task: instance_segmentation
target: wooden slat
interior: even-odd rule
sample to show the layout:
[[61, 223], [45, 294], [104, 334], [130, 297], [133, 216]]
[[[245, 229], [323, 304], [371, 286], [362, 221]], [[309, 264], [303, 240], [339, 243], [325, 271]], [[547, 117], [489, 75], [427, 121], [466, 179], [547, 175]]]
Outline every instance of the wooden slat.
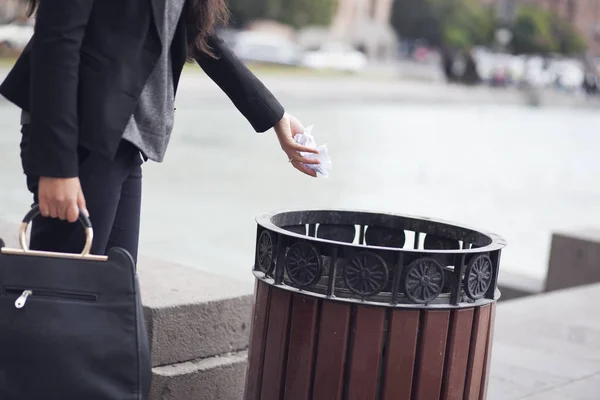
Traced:
[[351, 312], [351, 305], [349, 304], [324, 300], [322, 305], [320, 323], [315, 375], [314, 382], [313, 399], [341, 400], [343, 393], [344, 367], [345, 367], [347, 354], [346, 355], [349, 324]]
[[268, 320], [268, 314], [271, 286], [261, 281], [257, 280], [255, 291], [256, 295], [255, 302], [253, 309], [252, 331], [251, 332], [246, 379], [245, 392], [244, 400], [251, 400], [258, 399], [260, 395], [260, 391], [264, 356], [264, 351]]
[[310, 400], [312, 374], [314, 362], [315, 336], [318, 312], [318, 300], [303, 295], [293, 294], [293, 299], [291, 328], [290, 333], [285, 386], [285, 400]]
[[441, 391], [443, 371], [448, 329], [450, 315], [450, 311], [423, 311], [423, 325], [421, 331], [419, 347], [418, 362], [415, 366], [416, 372], [414, 394], [412, 400], [431, 400], [439, 398]]
[[349, 376], [348, 381], [347, 400], [372, 400], [377, 398], [377, 394], [379, 379], [379, 370], [381, 358], [381, 353], [383, 341], [383, 332], [385, 317], [385, 310], [381, 308], [362, 306], [358, 306], [354, 326], [354, 337], [352, 345]]
[[[283, 380], [285, 371], [286, 351], [288, 339], [288, 331], [289, 311], [291, 299], [291, 295], [289, 291], [276, 288], [271, 288], [271, 295], [270, 308], [265, 350], [260, 400], [280, 400], [284, 382]], [[258, 400], [258, 398], [251, 400]]]
[[460, 309], [452, 312], [451, 317], [452, 320], [449, 333], [446, 357], [441, 400], [463, 400], [464, 393], [470, 343], [474, 312], [474, 309]]
[[417, 310], [406, 310], [398, 309], [392, 311], [389, 324], [389, 329], [387, 347], [387, 358], [385, 363], [386, 369], [384, 380], [383, 395], [383, 400], [411, 399], [413, 372], [415, 362], [417, 341], [418, 337], [419, 321], [420, 312]]
[[493, 344], [494, 332], [495, 319], [496, 311], [496, 303], [492, 303], [490, 311], [489, 332], [488, 330], [487, 348], [482, 376], [482, 385], [481, 392], [479, 400], [487, 400], [487, 393], [490, 371]]
[[487, 305], [476, 309], [474, 318], [468, 366], [464, 400], [479, 400], [482, 383], [482, 375], [484, 366], [489, 326], [491, 305]]

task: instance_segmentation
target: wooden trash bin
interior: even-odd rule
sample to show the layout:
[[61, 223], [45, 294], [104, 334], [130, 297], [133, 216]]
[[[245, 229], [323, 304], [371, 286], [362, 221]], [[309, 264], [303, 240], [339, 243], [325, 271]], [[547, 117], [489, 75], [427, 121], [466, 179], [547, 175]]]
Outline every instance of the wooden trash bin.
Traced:
[[440, 399], [485, 400], [491, 355], [495, 304], [499, 296], [496, 283], [503, 240], [495, 235], [448, 223], [404, 216], [344, 211], [299, 211], [259, 216], [254, 271], [257, 280], [244, 400], [435, 400]]

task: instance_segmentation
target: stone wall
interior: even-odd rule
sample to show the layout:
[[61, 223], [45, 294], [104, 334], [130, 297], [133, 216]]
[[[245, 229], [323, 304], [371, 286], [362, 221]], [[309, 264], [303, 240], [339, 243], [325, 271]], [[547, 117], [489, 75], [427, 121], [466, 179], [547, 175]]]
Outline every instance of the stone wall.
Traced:
[[153, 359], [153, 381], [150, 400], [237, 400], [242, 399], [252, 310], [252, 286], [183, 266], [171, 264], [164, 261], [142, 258], [139, 263], [139, 276]]

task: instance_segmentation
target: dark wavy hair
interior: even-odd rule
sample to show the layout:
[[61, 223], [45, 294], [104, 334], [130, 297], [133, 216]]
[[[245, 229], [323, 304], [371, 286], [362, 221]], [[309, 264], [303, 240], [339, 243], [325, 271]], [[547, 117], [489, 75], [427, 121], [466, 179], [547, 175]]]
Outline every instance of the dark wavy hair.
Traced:
[[[208, 43], [209, 37], [215, 33], [217, 28], [226, 25], [229, 19], [229, 10], [227, 6], [227, 0], [187, 0], [187, 6], [188, 8], [186, 13], [188, 30], [192, 35], [189, 41], [189, 47], [188, 52], [190, 59], [199, 56], [203, 54], [207, 54], [214, 57], [210, 44]], [[27, 15], [30, 17], [36, 13], [40, 0], [24, 0], [28, 5]]]

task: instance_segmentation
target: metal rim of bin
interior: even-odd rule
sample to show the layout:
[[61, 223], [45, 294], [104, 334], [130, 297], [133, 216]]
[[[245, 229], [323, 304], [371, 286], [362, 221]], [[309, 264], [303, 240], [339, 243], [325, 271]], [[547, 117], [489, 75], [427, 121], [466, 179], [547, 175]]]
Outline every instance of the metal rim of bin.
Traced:
[[[441, 220], [396, 214], [345, 210], [299, 210], [263, 214], [257, 217], [256, 255], [253, 274], [260, 280], [282, 289], [337, 301], [405, 308], [459, 308], [479, 306], [496, 301], [500, 296], [497, 286], [501, 250], [506, 246], [504, 239], [494, 233], [484, 232], [462, 225]], [[414, 240], [412, 248], [405, 246], [407, 232], [412, 232]]]

